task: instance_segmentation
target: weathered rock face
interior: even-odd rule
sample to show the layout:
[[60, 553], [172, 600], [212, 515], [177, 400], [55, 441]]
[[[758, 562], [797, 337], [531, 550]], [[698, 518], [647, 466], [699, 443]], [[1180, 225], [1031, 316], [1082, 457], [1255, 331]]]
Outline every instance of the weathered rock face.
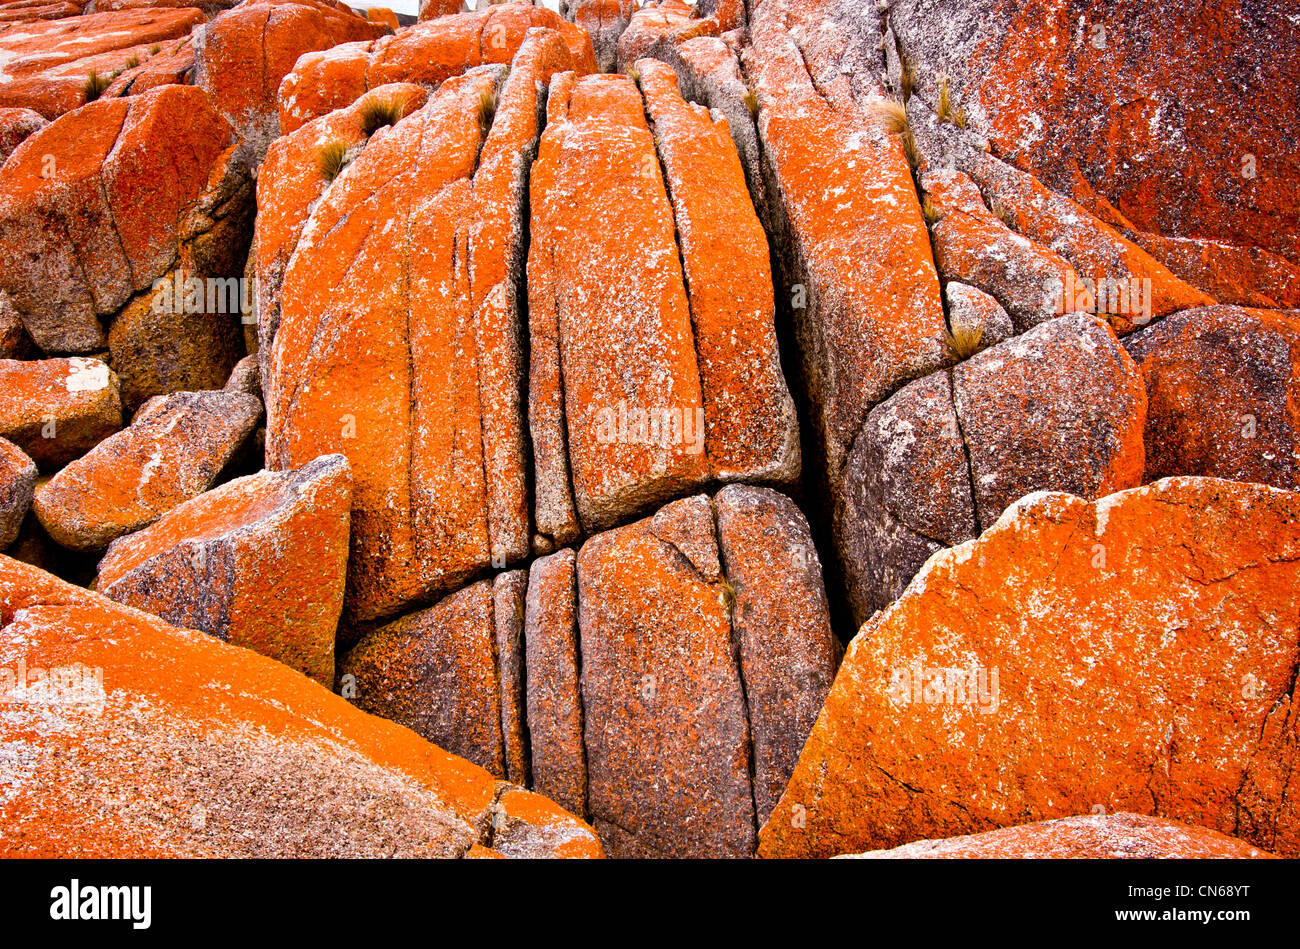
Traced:
[[1178, 474], [1203, 475], [1264, 483], [1291, 490], [1300, 487], [1300, 314], [1218, 306], [1183, 311], [1126, 340], [1126, 346], [1141, 369], [1148, 396], [1146, 432], [1147, 481]]
[[1084, 314], [1055, 319], [963, 362], [953, 370], [953, 386], [959, 426], [968, 454], [978, 524], [991, 525], [1008, 505], [1033, 490], [1061, 490], [1091, 499], [1142, 483], [1144, 463], [1143, 433], [1146, 410], [1146, 392], [1134, 363], [1106, 324]]
[[[1300, 262], [1300, 218], [1291, 196], [1300, 180], [1300, 161], [1285, 141], [1286, 119], [1297, 107], [1296, 71], [1300, 66], [1300, 33], [1287, 3], [1264, 2], [1243, 9], [1237, 3], [1201, 3], [1185, 10], [1174, 30], [1158, 8], [1135, 0], [1046, 5], [1015, 0], [901, 0], [890, 5], [889, 20], [912, 66], [920, 99], [937, 101], [937, 75], [947, 73], [952, 100], [964, 109], [971, 128], [987, 137], [995, 152], [1093, 210], [1109, 209], [1138, 231], [1194, 240], [1213, 254], [1215, 243], [1252, 246], [1295, 263]], [[1117, 86], [1140, 91], [1124, 102], [1114, 100]]]
[[668, 504], [651, 517], [590, 538], [577, 554], [569, 548], [535, 560], [529, 568], [472, 584], [436, 604], [367, 634], [340, 663], [341, 688], [364, 709], [393, 719], [496, 773], [528, 774], [533, 789], [592, 822], [611, 856], [752, 856], [758, 824], [779, 798], [831, 682], [838, 657], [817, 555], [804, 517], [790, 500], [770, 489], [733, 484], [711, 500], [704, 494]]
[[419, 84], [431, 90], [445, 80], [480, 65], [512, 63], [531, 28], [555, 30], [570, 53], [570, 67], [584, 74], [596, 71], [590, 36], [545, 7], [518, 3], [504, 3], [471, 13], [459, 13], [422, 22], [397, 34], [366, 42], [346, 43], [301, 56], [281, 84], [278, 95], [281, 132], [288, 133], [315, 118], [349, 105], [369, 90], [384, 84], [403, 82]]
[[151, 401], [143, 406], [130, 426], [110, 437], [60, 471], [37, 492], [33, 509], [48, 532], [62, 545], [81, 551], [102, 550], [114, 539], [146, 527], [179, 504], [209, 489], [250, 434], [262, 412], [257, 398], [239, 392], [207, 391], [194, 393], [178, 393]]
[[30, 361], [0, 360], [0, 436], [12, 441], [46, 471], [53, 471], [85, 453], [122, 426], [122, 410], [117, 376], [98, 359], [73, 358]]
[[922, 838], [948, 837], [1104, 808], [1166, 817], [1225, 832], [1281, 856], [1300, 852], [1300, 821], [1295, 808], [1296, 720], [1293, 671], [1300, 652], [1300, 494], [1212, 479], [1170, 479], [1090, 503], [1065, 494], [1035, 494], [1009, 509], [981, 538], [936, 555], [899, 601], [874, 616], [854, 640], [784, 795], [761, 833], [760, 853], [771, 856], [821, 855], [894, 846]]
[[776, 206], [782, 245], [789, 249], [780, 279], [798, 330], [805, 382], [829, 487], [838, 493], [841, 468], [870, 409], [910, 379], [941, 367], [946, 359], [945, 324], [939, 285], [917, 194], [899, 136], [886, 134], [870, 114], [883, 93], [874, 59], [880, 34], [878, 14], [868, 10], [836, 32], [818, 28], [831, 4], [767, 0], [753, 13], [744, 61], [758, 104], [758, 126], [764, 148], [768, 193]]
[[856, 858], [881, 859], [1258, 859], [1273, 856], [1247, 843], [1203, 827], [1190, 826], [1176, 821], [1130, 813], [1067, 817], [954, 838], [917, 841], [896, 848], [849, 855]]
[[[471, 847], [492, 842], [494, 822], [502, 826], [504, 853], [533, 856], [600, 856], [600, 846], [587, 826], [543, 799], [493, 779], [487, 772], [424, 741], [406, 728], [365, 714], [278, 662], [183, 629], [56, 579], [35, 569], [0, 556], [0, 664], [10, 676], [2, 682], [8, 701], [0, 705], [0, 738], [9, 750], [0, 815], [6, 830], [0, 850], [5, 856], [154, 857], [464, 856]], [[28, 681], [15, 683], [17, 669]]]
[[[236, 316], [225, 315], [225, 327], [205, 324], [212, 293], [201, 284], [193, 298], [177, 289], [176, 272], [203, 277], [226, 277], [243, 267], [237, 241], [248, 219], [250, 189], [230, 157], [230, 131], [198, 89], [166, 85], [138, 96], [95, 102], [53, 122], [27, 138], [0, 168], [0, 248], [9, 264], [0, 275], [0, 290], [36, 344], [48, 353], [90, 353], [110, 345], [130, 376], [143, 369], [127, 390], [142, 397], [167, 391], [168, 383], [208, 379], [199, 368], [187, 376], [189, 363], [215, 364], [218, 377], [235, 361], [227, 355], [199, 356], [223, 337], [237, 336]], [[103, 325], [134, 300], [140, 309], [123, 315], [123, 324], [107, 334]], [[184, 140], [185, 148], [172, 150], [155, 147], [158, 140]], [[163, 353], [181, 367], [173, 371], [152, 364]], [[197, 331], [197, 341], [172, 354], [173, 347]]]
[[1146, 394], [1140, 373], [1109, 327], [1092, 316], [1081, 314], [1053, 319], [963, 361], [948, 373], [934, 373], [908, 385], [870, 412], [845, 467], [843, 500], [835, 515], [835, 530], [853, 614], [860, 623], [894, 600], [933, 553], [974, 537], [981, 525], [991, 525], [1008, 505], [1030, 492], [1060, 489], [1092, 499], [1143, 482]]
[[[682, 101], [669, 72], [649, 64], [645, 100], [625, 76], [560, 77], [552, 84], [545, 132], [532, 173], [528, 276], [531, 355], [529, 394], [536, 477], [536, 524], [541, 537], [559, 544], [618, 523], [714, 478], [754, 477], [787, 484], [799, 473], [794, 414], [780, 368], [763, 276], [766, 243], [743, 189], [743, 176], [727, 135]], [[708, 249], [731, 242], [758, 279], [742, 287], [732, 271], [709, 260]], [[646, 126], [647, 107], [656, 129]]]
[[561, 11], [566, 19], [583, 28], [590, 37], [593, 47], [596, 69], [603, 73], [613, 71], [618, 64], [618, 42], [634, 15], [635, 5], [631, 0], [561, 0]]
[[268, 402], [267, 458], [271, 467], [288, 467], [334, 450], [348, 455], [355, 479], [349, 613], [362, 620], [390, 617], [406, 605], [452, 589], [493, 562], [499, 566], [526, 555], [530, 540], [522, 417], [522, 326], [514, 291], [523, 241], [518, 206], [525, 192], [519, 159], [537, 140], [538, 83], [565, 64], [568, 55], [553, 33], [527, 41], [492, 113], [501, 71], [493, 67], [448, 80], [426, 106], [373, 138], [313, 207], [285, 270], [279, 299], [280, 323], [264, 379]]
[[47, 121], [38, 113], [28, 108], [0, 108], [0, 165], [4, 162], [18, 145], [27, 137], [45, 125]]
[[682, 0], [660, 0], [634, 10], [627, 26], [617, 39], [617, 62], [620, 70], [625, 70], [644, 57], [665, 55], [666, 51], [682, 42], [699, 36], [716, 35], [719, 31], [716, 20], [695, 17], [696, 8]]
[[37, 476], [37, 469], [34, 462], [17, 446], [5, 439], [0, 438], [0, 550], [9, 547], [17, 537], [32, 500]]
[[[82, 16], [76, 14], [56, 20], [37, 19], [0, 25], [0, 51], [5, 61], [3, 81], [0, 81], [0, 106], [30, 109], [51, 120], [90, 102], [88, 78], [92, 71], [104, 80], [120, 72], [137, 72], [148, 68], [151, 59], [206, 20], [202, 10], [178, 5], [175, 9], [142, 7], [95, 12]], [[113, 97], [124, 94], [124, 83], [115, 89], [110, 85], [102, 94]]]
[[347, 558], [351, 479], [346, 459], [338, 455], [321, 458], [292, 473], [264, 473], [234, 480], [177, 506], [144, 530], [113, 540], [99, 567], [96, 589], [109, 598], [156, 615], [177, 626], [196, 629], [283, 662], [329, 688], [333, 688], [335, 633], [342, 607]]
[[243, 155], [250, 166], [257, 166], [279, 129], [277, 94], [281, 82], [301, 55], [347, 42], [374, 39], [389, 32], [387, 25], [366, 20], [343, 5], [321, 0], [247, 0], [200, 29], [196, 35], [194, 83], [206, 92], [221, 116], [240, 134]]

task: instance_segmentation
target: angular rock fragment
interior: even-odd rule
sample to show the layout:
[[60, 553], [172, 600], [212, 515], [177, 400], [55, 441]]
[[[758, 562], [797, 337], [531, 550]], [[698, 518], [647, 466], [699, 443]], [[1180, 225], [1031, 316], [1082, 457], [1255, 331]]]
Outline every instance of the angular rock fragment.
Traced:
[[954, 336], [961, 334], [978, 334], [979, 347], [986, 348], [1010, 338], [1015, 331], [1010, 315], [994, 297], [974, 287], [954, 281], [944, 284], [944, 298], [947, 305], [949, 325]]
[[84, 454], [101, 441], [121, 428], [122, 416], [118, 379], [106, 364], [97, 359], [73, 357], [34, 361], [0, 360], [0, 436], [12, 441], [46, 471], [52, 471]]
[[562, 0], [560, 10], [566, 19], [581, 27], [589, 34], [594, 51], [595, 67], [592, 71], [613, 72], [618, 64], [618, 41], [634, 15], [635, 5], [631, 0]]
[[[139, 294], [161, 290], [157, 282], [177, 268], [202, 277], [227, 277], [220, 269], [247, 213], [249, 189], [228, 148], [231, 132], [198, 89], [172, 85], [124, 99], [97, 101], [51, 123], [24, 140], [0, 170], [0, 252], [10, 264], [0, 273], [0, 288], [36, 344], [47, 353], [91, 353], [111, 344], [104, 324]], [[205, 312], [207, 293], [200, 283], [197, 312]], [[184, 148], [159, 148], [159, 141], [184, 141]], [[160, 331], [153, 327], [126, 333], [132, 338]], [[175, 330], [172, 343], [190, 329]], [[167, 349], [154, 343], [151, 352]]]
[[549, 802], [497, 781], [485, 771], [424, 741], [406, 728], [368, 715], [278, 662], [169, 624], [0, 556], [0, 669], [50, 669], [45, 683], [0, 680], [7, 701], [0, 704], [0, 740], [9, 751], [6, 793], [0, 801], [0, 855], [48, 857], [456, 857], [491, 844], [493, 820], [504, 798], [505, 845], [540, 856], [597, 856], [590, 830]]
[[96, 589], [111, 599], [157, 615], [173, 625], [195, 629], [278, 660], [332, 689], [334, 682], [335, 633], [341, 612], [347, 559], [351, 479], [345, 457], [327, 456], [289, 473], [266, 472], [232, 481], [175, 507], [146, 529], [113, 541], [99, 566]]
[[1300, 488], [1300, 314], [1222, 306], [1182, 311], [1127, 339], [1125, 345], [1143, 374], [1148, 400], [1146, 428], [1146, 481], [1173, 475], [1202, 475], [1259, 482], [1290, 490]]
[[493, 851], [507, 858], [524, 859], [553, 858], [585, 859], [604, 858], [604, 852], [599, 840], [588, 825], [557, 807], [545, 797], [516, 788], [505, 790], [500, 796], [495, 809], [491, 844]]
[[0, 164], [2, 164], [22, 141], [45, 125], [47, 121], [38, 113], [28, 108], [18, 108], [0, 107]]
[[37, 469], [33, 461], [15, 445], [6, 439], [0, 438], [0, 550], [9, 547], [17, 538], [24, 519], [31, 504], [37, 477]]
[[403, 724], [430, 741], [481, 766], [499, 777], [504, 777], [500, 682], [496, 665], [494, 604], [491, 582], [479, 581], [429, 607], [368, 633], [339, 661], [339, 676], [351, 678], [358, 708]]
[[48, 532], [62, 545], [78, 551], [103, 550], [113, 539], [142, 529], [179, 504], [209, 489], [252, 431], [261, 413], [261, 403], [255, 397], [233, 391], [181, 392], [152, 400], [143, 406], [130, 426], [110, 437], [58, 473], [37, 492], [33, 509]]
[[1291, 694], [1300, 646], [1300, 495], [1262, 486], [1199, 478], [1173, 478], [1090, 502], [1060, 493], [1033, 494], [1011, 508], [981, 538], [936, 555], [900, 599], [870, 620], [851, 645], [789, 785], [761, 833], [760, 853], [767, 856], [825, 856], [983, 831], [1104, 808], [1165, 817], [1216, 830], [1283, 857], [1300, 852], [1300, 815], [1297, 811], [1296, 721]]
[[854, 858], [883, 859], [1267, 859], [1273, 856], [1236, 838], [1212, 830], [1161, 818], [1131, 813], [1118, 813], [1060, 818], [948, 839], [916, 841], [890, 850], [879, 850], [845, 856]]

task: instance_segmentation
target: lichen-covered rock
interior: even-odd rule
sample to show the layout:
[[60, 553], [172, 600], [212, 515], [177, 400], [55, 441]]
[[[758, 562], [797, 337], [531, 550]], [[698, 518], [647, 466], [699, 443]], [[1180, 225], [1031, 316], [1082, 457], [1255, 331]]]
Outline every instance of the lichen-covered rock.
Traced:
[[633, 0], [561, 0], [561, 12], [569, 20], [585, 30], [589, 35], [592, 43], [596, 68], [590, 71], [613, 72], [618, 64], [618, 42], [634, 15], [635, 7]]
[[529, 572], [520, 568], [498, 575], [493, 582], [493, 603], [496, 659], [501, 692], [500, 707], [505, 776], [511, 782], [525, 787], [531, 784], [526, 712], [527, 695], [525, 628], [526, 603]]
[[690, 39], [700, 36], [717, 34], [719, 30], [716, 20], [697, 17], [695, 7], [681, 0], [653, 0], [633, 10], [630, 19], [617, 40], [617, 62], [620, 70], [625, 70], [644, 57], [663, 55], [662, 51]]
[[44, 527], [60, 544], [78, 551], [103, 550], [113, 539], [145, 528], [171, 509], [209, 489], [251, 433], [261, 413], [260, 400], [243, 393], [220, 391], [181, 392], [152, 400], [140, 409], [131, 425], [102, 442], [62, 470], [37, 491], [33, 509]]
[[980, 348], [986, 348], [1010, 338], [1015, 331], [1011, 317], [996, 298], [973, 286], [955, 281], [944, 284], [944, 298], [947, 305], [950, 329], [954, 335], [978, 333]]
[[1216, 831], [1171, 820], [1131, 813], [1117, 813], [1060, 818], [953, 838], [917, 841], [892, 849], [845, 855], [850, 858], [881, 859], [1256, 859], [1274, 856], [1241, 840]]
[[872, 618], [853, 641], [784, 795], [761, 833], [760, 853], [769, 856], [826, 856], [983, 831], [1103, 808], [1166, 817], [1224, 832], [1281, 856], [1300, 853], [1294, 668], [1300, 655], [1300, 495], [1267, 487], [1201, 478], [1174, 478], [1091, 502], [1058, 492], [1030, 495], [1008, 510], [982, 537], [936, 555], [898, 601]]
[[964, 361], [953, 370], [953, 387], [960, 431], [968, 452], [977, 523], [991, 525], [1008, 505], [1031, 491], [1060, 490], [1091, 499], [1142, 483], [1145, 457], [1143, 438], [1147, 400], [1141, 374], [1108, 325], [1092, 316], [1081, 314], [1057, 318]]
[[95, 589], [109, 598], [163, 618], [174, 625], [197, 630], [280, 661], [332, 689], [334, 682], [335, 633], [341, 611], [347, 560], [351, 478], [345, 457], [328, 455], [290, 473], [265, 472], [235, 480], [178, 505], [146, 529], [112, 541], [100, 565]]
[[[183, 6], [174, 9], [142, 7], [130, 9], [102, 10], [84, 15], [74, 15], [54, 20], [35, 19], [0, 30], [0, 55], [4, 60], [4, 81], [0, 81], [0, 106], [33, 110], [50, 121], [88, 103], [87, 81], [92, 70], [105, 81], [119, 70], [128, 70], [133, 59], [138, 64], [152, 58], [154, 48], [188, 36], [205, 18], [202, 10]], [[105, 97], [117, 97], [123, 90], [108, 88], [103, 93]]]
[[[362, 621], [389, 618], [404, 608], [454, 589], [490, 564], [502, 566], [527, 554], [529, 546], [522, 403], [517, 392], [523, 363], [522, 319], [506, 285], [522, 254], [522, 229], [513, 225], [521, 208], [476, 205], [475, 188], [483, 183], [485, 193], [522, 203], [516, 159], [536, 138], [537, 84], [557, 68], [554, 44], [540, 35], [521, 48], [519, 67], [498, 91], [503, 68], [487, 66], [447, 81], [424, 107], [371, 139], [312, 209], [285, 270], [280, 297], [280, 325], [266, 366], [268, 466], [291, 467], [323, 453], [343, 452], [353, 465], [353, 548], [347, 605], [349, 616]], [[495, 117], [481, 108], [500, 94]]]
[[[712, 513], [706, 498], [699, 497], [671, 503], [653, 518], [597, 535], [582, 545], [577, 564], [581, 665], [581, 687], [588, 780], [587, 797], [590, 819], [611, 856], [747, 857], [755, 843], [754, 799], [748, 767], [750, 731], [741, 676], [732, 643], [728, 597], [718, 572], [708, 575], [680, 547], [699, 544], [715, 566], [718, 560]], [[656, 520], [686, 515], [679, 544], [657, 535]]]
[[[599, 856], [590, 830], [543, 799], [498, 781], [481, 769], [430, 744], [406, 728], [368, 715], [278, 662], [182, 628], [58, 580], [36, 569], [0, 556], [0, 659], [7, 702], [0, 703], [0, 740], [6, 748], [6, 793], [0, 801], [0, 855], [41, 857], [300, 857], [355, 856], [456, 857], [491, 843], [495, 814], [504, 811], [505, 846], [537, 856]], [[14, 681], [20, 669], [28, 681]]]
[[46, 124], [46, 120], [38, 113], [30, 109], [24, 108], [0, 107], [0, 165], [4, 162], [18, 145], [30, 135], [37, 131]]
[[673, 215], [641, 96], [630, 78], [604, 75], [581, 78], [564, 73], [551, 84], [546, 127], [532, 172], [528, 279], [531, 352], [529, 411], [535, 462], [537, 531], [562, 545], [583, 533], [602, 530], [701, 484], [707, 475], [705, 410]]
[[605, 857], [599, 840], [587, 824], [558, 807], [545, 797], [515, 788], [501, 792], [494, 813], [491, 840], [492, 850], [506, 858], [527, 859], [549, 858], [596, 859]]
[[571, 67], [582, 73], [595, 72], [591, 39], [584, 30], [566, 22], [546, 6], [523, 3], [489, 4], [485, 9], [429, 19], [376, 40], [343, 44], [301, 56], [279, 87], [279, 111], [281, 132], [290, 132], [314, 118], [348, 105], [373, 87], [396, 82], [415, 83], [432, 90], [447, 79], [480, 65], [512, 63], [530, 29], [542, 28], [555, 31], [570, 53]]
[[583, 738], [583, 716], [580, 696], [575, 555], [570, 548], [536, 560], [530, 567], [525, 619], [526, 716], [531, 757], [532, 788], [576, 814], [587, 817], [587, 774]]
[[770, 200], [774, 205], [783, 257], [780, 289], [794, 314], [807, 393], [829, 489], [839, 489], [839, 474], [857, 433], [871, 408], [908, 380], [940, 368], [946, 361], [945, 322], [929, 239], [903, 144], [897, 135], [886, 134], [873, 114], [885, 94], [878, 80], [879, 17], [873, 13], [844, 22], [842, 31], [821, 25], [831, 14], [827, 0], [767, 0], [754, 10], [744, 60], [757, 102], [759, 131], [763, 142]]
[[819, 559], [805, 518], [794, 503], [777, 491], [734, 484], [721, 490], [715, 499], [718, 538], [726, 576], [732, 588], [731, 612], [752, 735], [754, 793], [758, 824], [765, 822], [792, 774], [800, 751], [830, 688], [839, 659], [840, 648], [831, 630]]
[[247, 0], [196, 32], [194, 83], [206, 93], [219, 113], [240, 135], [242, 152], [250, 167], [259, 164], [271, 140], [280, 133], [277, 96], [280, 83], [303, 54], [353, 41], [374, 39], [389, 33], [388, 25], [367, 20], [343, 5], [320, 0]]
[[[37, 345], [49, 353], [91, 353], [110, 344], [103, 324], [137, 295], [149, 290], [179, 263], [192, 274], [226, 276], [208, 268], [211, 250], [205, 238], [211, 235], [226, 243], [230, 237], [221, 225], [225, 218], [240, 219], [247, 188], [231, 161], [229, 129], [198, 89], [172, 85], [127, 98], [98, 101], [56, 120], [28, 137], [0, 168], [0, 252], [8, 263], [0, 273], [0, 287]], [[159, 148], [159, 141], [184, 141], [184, 148]]]
[[926, 174], [923, 187], [940, 216], [932, 229], [937, 269], [945, 280], [967, 283], [994, 297], [1011, 316], [1016, 331], [1020, 332], [1067, 312], [1064, 295], [1067, 287], [1081, 287], [1078, 294], [1070, 292], [1069, 306], [1090, 312], [1094, 301], [1068, 262], [1060, 255], [1015, 233], [993, 214], [970, 179], [958, 172], [944, 171]]
[[495, 620], [492, 584], [481, 580], [441, 600], [438, 604], [411, 614], [367, 634], [339, 661], [339, 673], [355, 690], [354, 702], [365, 711], [399, 722], [434, 743], [469, 760], [500, 777], [505, 777], [501, 727], [501, 688], [495, 660]]
[[1172, 475], [1202, 475], [1265, 483], [1291, 490], [1300, 489], [1300, 314], [1222, 306], [1182, 311], [1126, 339], [1125, 346], [1137, 362], [1147, 389], [1146, 477], [1149, 481]]
[[36, 361], [0, 360], [0, 436], [14, 442], [45, 471], [52, 471], [83, 455], [101, 441], [121, 428], [122, 414], [118, 379], [105, 363], [97, 359], [72, 357]]
[[[1300, 263], [1300, 211], [1292, 197], [1300, 181], [1300, 160], [1288, 141], [1287, 118], [1298, 107], [1295, 76], [1300, 67], [1300, 29], [1287, 2], [1197, 4], [1181, 11], [1176, 29], [1159, 8], [1138, 0], [1082, 0], [1074, 3], [1045, 4], [1023, 0], [893, 0], [887, 14], [916, 79], [916, 97], [935, 103], [939, 76], [947, 76], [951, 101], [965, 111], [970, 128], [988, 138], [991, 150], [1097, 213], [1109, 205], [1142, 232], [1256, 247]], [[1118, 88], [1136, 91], [1132, 97], [1116, 98]]]
[[711, 477], [722, 481], [747, 480], [792, 485], [800, 475], [798, 420], [782, 373], [775, 331], [768, 244], [747, 192], [743, 171], [725, 122], [718, 122], [703, 108], [682, 100], [672, 68], [652, 60], [639, 61], [640, 83], [673, 206], [695, 340], [707, 430], [707, 450]]
[[4, 438], [0, 438], [0, 550], [9, 547], [17, 538], [23, 522], [32, 501], [38, 472], [35, 463], [18, 447]]

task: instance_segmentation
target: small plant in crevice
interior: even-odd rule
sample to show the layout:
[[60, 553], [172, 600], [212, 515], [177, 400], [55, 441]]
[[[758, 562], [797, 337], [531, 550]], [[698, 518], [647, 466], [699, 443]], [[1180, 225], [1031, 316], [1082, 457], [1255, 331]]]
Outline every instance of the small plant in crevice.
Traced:
[[347, 147], [346, 143], [338, 139], [332, 139], [320, 147], [317, 157], [317, 168], [322, 177], [329, 181], [333, 181], [341, 172], [348, 162]]
[[82, 85], [82, 89], [86, 103], [98, 99], [111, 83], [111, 78], [100, 74], [96, 69], [91, 69]]
[[726, 576], [721, 576], [718, 582], [720, 588], [719, 599], [720, 604], [729, 612], [734, 609], [737, 597], [737, 591], [733, 585]]
[[495, 89], [489, 89], [481, 92], [476, 108], [478, 123], [482, 134], [486, 136], [491, 129], [498, 104], [498, 99]]
[[382, 127], [394, 125], [405, 115], [409, 101], [407, 97], [401, 95], [385, 96], [370, 95], [362, 102], [359, 111], [359, 124], [364, 135], [369, 138]]
[[161, 50], [161, 46], [158, 44], [153, 44], [149, 49], [150, 55], [157, 55]]
[[963, 129], [966, 127], [966, 117], [964, 111], [953, 105], [950, 92], [948, 77], [940, 74], [939, 81], [939, 93], [936, 111], [939, 120]]
[[744, 104], [751, 116], [757, 116], [759, 109], [758, 99], [756, 93], [751, 89], [747, 88], [741, 97]]
[[625, 71], [624, 75], [636, 84], [640, 85], [641, 75], [640, 70], [634, 65], [628, 67]]
[[949, 351], [954, 361], [959, 362], [969, 358], [980, 351], [983, 332], [983, 326], [978, 324], [973, 326], [962, 323], [958, 323], [952, 330], [946, 333], [946, 339]]
[[873, 114], [878, 125], [887, 132], [900, 137], [907, 162], [912, 171], [916, 172], [920, 168], [921, 156], [911, 129], [906, 108], [903, 104], [893, 100], [879, 100], [873, 106]]
[[921, 205], [923, 216], [927, 226], [933, 227], [942, 218], [942, 213], [933, 203], [929, 194], [923, 194]]
[[900, 64], [900, 81], [902, 97], [904, 102], [909, 100], [915, 90], [915, 76], [908, 58], [900, 46], [898, 52]]
[[993, 197], [988, 202], [988, 206], [990, 210], [1005, 226], [1014, 231], [1017, 230], [1016, 225], [1016, 215], [999, 197]]
[[137, 68], [141, 62], [138, 56], [132, 55], [123, 64], [123, 70]]

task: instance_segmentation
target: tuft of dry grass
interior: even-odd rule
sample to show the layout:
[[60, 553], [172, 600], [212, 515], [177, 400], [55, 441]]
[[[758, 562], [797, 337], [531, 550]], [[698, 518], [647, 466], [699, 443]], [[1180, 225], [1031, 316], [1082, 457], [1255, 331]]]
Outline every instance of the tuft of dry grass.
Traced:
[[966, 117], [963, 110], [953, 105], [950, 92], [948, 79], [947, 75], [940, 75], [939, 80], [939, 94], [936, 112], [940, 121], [947, 122], [960, 128], [966, 128]]
[[140, 60], [138, 56], [132, 55], [123, 63], [123, 69], [132, 69], [138, 67], [140, 64]]
[[958, 324], [953, 331], [947, 333], [946, 338], [949, 351], [956, 361], [961, 361], [969, 358], [980, 351], [983, 332], [982, 325], [969, 326], [964, 324]]
[[990, 211], [1006, 226], [1013, 231], [1016, 230], [1016, 214], [1000, 199], [994, 196], [988, 203]]
[[915, 171], [920, 167], [921, 156], [909, 123], [906, 107], [901, 103], [891, 100], [878, 100], [873, 106], [873, 115], [878, 125], [888, 133], [900, 136], [907, 161], [911, 170]]
[[915, 90], [915, 75], [907, 58], [900, 47], [898, 51], [900, 62], [900, 76], [901, 90], [904, 102], [908, 101]]
[[320, 174], [328, 181], [333, 181], [341, 172], [347, 163], [347, 145], [342, 140], [332, 139], [321, 146], [317, 156], [317, 167]]
[[159, 44], [155, 44], [150, 47], [149, 51], [150, 55], [157, 55], [161, 51], [161, 47]]
[[923, 195], [921, 205], [924, 219], [928, 227], [932, 226], [942, 219], [942, 214], [933, 203], [929, 195]]
[[96, 69], [91, 69], [82, 85], [82, 89], [86, 103], [98, 99], [111, 83], [111, 78], [101, 75]]
[[405, 115], [409, 102], [408, 97], [399, 94], [390, 96], [369, 95], [362, 103], [359, 110], [359, 121], [363, 135], [370, 137], [382, 127], [394, 125]]
[[742, 96], [742, 100], [747, 109], [752, 116], [757, 116], [759, 109], [758, 99], [756, 93], [751, 89], [747, 89]]
[[639, 85], [641, 78], [641, 71], [634, 65], [627, 68], [624, 74], [633, 82]]
[[872, 109], [873, 116], [880, 127], [891, 134], [901, 134], [911, 131], [905, 106], [901, 103], [893, 100], [878, 100], [873, 104]]
[[476, 108], [479, 127], [485, 137], [488, 133], [492, 126], [498, 104], [498, 99], [495, 89], [488, 89], [481, 93]]

